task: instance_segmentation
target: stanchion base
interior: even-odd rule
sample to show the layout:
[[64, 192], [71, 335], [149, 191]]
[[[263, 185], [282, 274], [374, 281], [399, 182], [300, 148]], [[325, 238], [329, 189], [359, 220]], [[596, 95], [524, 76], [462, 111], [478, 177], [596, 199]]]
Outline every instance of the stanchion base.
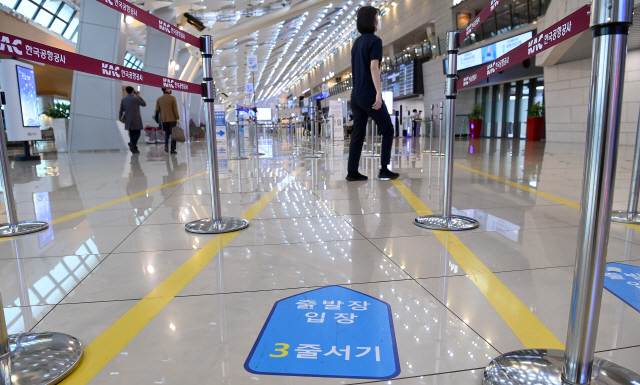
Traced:
[[217, 222], [210, 218], [203, 219], [191, 222], [185, 225], [185, 230], [188, 232], [202, 234], [215, 234], [233, 232], [247, 228], [249, 225], [249, 221], [243, 218], [231, 217], [223, 217]]
[[433, 154], [437, 153], [437, 151], [429, 150], [426, 150], [422, 151], [422, 153], [429, 154]]
[[261, 156], [266, 154], [259, 152], [255, 152], [251, 155], [257, 156]]
[[613, 222], [633, 224], [640, 224], [640, 215], [637, 213], [630, 213], [626, 211], [620, 210], [613, 210], [612, 213], [612, 220]]
[[49, 224], [45, 222], [33, 221], [20, 221], [12, 228], [12, 224], [4, 223], [0, 224], [0, 237], [7, 237], [23, 235], [37, 232], [45, 230], [49, 227]]
[[378, 154], [365, 154], [367, 155], [362, 155], [362, 157], [372, 158], [379, 157], [381, 156]]
[[443, 153], [439, 153], [436, 152], [432, 153], [432, 156], [439, 157], [443, 157], [446, 155]]
[[466, 217], [453, 215], [449, 217], [447, 217], [440, 215], [430, 215], [414, 218], [414, 224], [420, 227], [433, 230], [454, 231], [459, 231], [475, 229], [479, 227], [480, 223], [475, 219]]
[[57, 384], [67, 377], [77, 366], [81, 358], [83, 351], [82, 345], [76, 338], [62, 333], [41, 332], [39, 333], [23, 333], [9, 336], [12, 384], [47, 385]]
[[317, 155], [306, 155], [302, 157], [305, 159], [311, 159], [316, 158], [320, 158], [323, 156]]
[[251, 158], [246, 157], [232, 157], [234, 158], [230, 158], [230, 160], [247, 160]]
[[[512, 352], [504, 354], [493, 360], [485, 367], [483, 385], [526, 385], [530, 384], [547, 385], [563, 385], [562, 374], [564, 363], [564, 350], [535, 350], [531, 349]], [[593, 364], [593, 377], [589, 385], [616, 385], [640, 383], [640, 375], [616, 364], [606, 360], [595, 358]]]

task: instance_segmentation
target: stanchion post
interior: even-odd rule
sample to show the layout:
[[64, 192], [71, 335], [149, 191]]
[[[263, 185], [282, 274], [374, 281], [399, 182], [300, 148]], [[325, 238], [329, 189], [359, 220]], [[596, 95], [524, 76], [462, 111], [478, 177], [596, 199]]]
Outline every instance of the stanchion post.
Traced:
[[48, 223], [37, 221], [19, 221], [15, 206], [15, 202], [13, 190], [13, 186], [11, 179], [7, 149], [5, 132], [2, 119], [0, 117], [0, 166], [2, 174], [0, 181], [3, 193], [7, 219], [7, 223], [0, 224], [0, 237], [17, 236], [36, 232], [44, 230], [49, 227]]
[[504, 378], [509, 378], [512, 384], [546, 383], [578, 385], [616, 385], [640, 383], [640, 375], [604, 359], [599, 359], [594, 356], [602, 297], [614, 190], [627, 45], [628, 30], [632, 22], [633, 0], [593, 0], [591, 11], [591, 28], [593, 32], [592, 69], [589, 114], [587, 126], [587, 139], [575, 268], [566, 346], [565, 350], [525, 350], [508, 353], [493, 360], [485, 369], [484, 384], [505, 384]]
[[[246, 160], [250, 158], [246, 157], [243, 157], [241, 153], [240, 124], [239, 107], [236, 103], [235, 107], [236, 115], [236, 138], [237, 156], [230, 159], [233, 160]], [[243, 127], [244, 129], [244, 125], [243, 123]]]
[[0, 297], [0, 385], [36, 384], [41, 385], [57, 384], [71, 374], [76, 368], [79, 363], [83, 353], [82, 345], [76, 338], [62, 333], [46, 332], [32, 333], [26, 332], [8, 336], [1, 295]]
[[640, 215], [638, 215], [638, 205], [640, 194], [640, 115], [637, 128], [635, 147], [629, 196], [627, 210], [619, 210], [613, 211], [612, 217], [612, 221], [622, 223], [640, 224]]
[[452, 215], [452, 191], [453, 169], [453, 162], [455, 131], [455, 106], [457, 95], [456, 82], [458, 78], [457, 73], [457, 57], [459, 49], [459, 31], [452, 31], [447, 34], [447, 49], [448, 53], [447, 74], [445, 89], [446, 106], [445, 119], [445, 127], [446, 131], [445, 142], [445, 164], [443, 202], [443, 214], [423, 216], [415, 218], [414, 224], [420, 227], [435, 230], [457, 231], [474, 229], [479, 226], [479, 222], [475, 219], [462, 216]]
[[438, 117], [439, 123], [439, 134], [438, 149], [435, 153], [435, 156], [445, 156], [445, 154], [442, 150], [442, 145], [443, 129], [442, 131], [443, 123], [442, 125], [444, 112], [443, 109], [443, 102], [441, 102], [435, 106], [440, 109]]
[[316, 132], [315, 109], [312, 104], [313, 100], [308, 98], [308, 103], [309, 107], [308, 108], [310, 120], [309, 122], [311, 126], [310, 128], [310, 132], [312, 136], [311, 139], [311, 154], [306, 155], [304, 158], [320, 158], [321, 156], [316, 154], [316, 138], [317, 134]]
[[430, 114], [429, 133], [429, 150], [425, 150], [421, 152], [425, 153], [429, 153], [427, 154], [433, 153], [432, 148], [432, 143], [433, 123], [433, 113], [434, 107], [433, 103], [430, 107]]
[[201, 50], [203, 62], [203, 100], [206, 123], [206, 139], [209, 156], [209, 177], [213, 217], [199, 220], [188, 223], [185, 227], [186, 231], [193, 233], [206, 234], [214, 234], [231, 232], [240, 230], [249, 226], [249, 222], [246, 219], [234, 217], [223, 217], [221, 213], [220, 192], [219, 184], [217, 151], [216, 147], [214, 102], [215, 98], [215, 85], [213, 79], [212, 63], [213, 51], [213, 41], [211, 35], [203, 35], [201, 38]]

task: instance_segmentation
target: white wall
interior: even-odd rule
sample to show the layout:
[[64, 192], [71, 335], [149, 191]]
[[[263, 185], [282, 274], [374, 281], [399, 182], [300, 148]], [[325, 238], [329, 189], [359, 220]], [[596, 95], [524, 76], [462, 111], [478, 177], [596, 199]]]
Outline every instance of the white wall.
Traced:
[[[544, 68], [546, 117], [546, 137], [548, 141], [582, 143], [586, 142], [586, 129], [588, 114], [591, 68], [591, 58], [578, 61], [570, 62]], [[633, 145], [635, 141], [640, 105], [640, 94], [638, 90], [640, 86], [640, 50], [635, 50], [628, 53], [625, 76], [621, 123], [620, 145]]]

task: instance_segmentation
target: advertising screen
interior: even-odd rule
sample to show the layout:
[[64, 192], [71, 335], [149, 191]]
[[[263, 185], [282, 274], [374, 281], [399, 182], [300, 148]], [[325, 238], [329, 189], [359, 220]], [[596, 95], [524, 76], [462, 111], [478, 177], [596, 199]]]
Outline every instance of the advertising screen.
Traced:
[[20, 66], [16, 66], [22, 115], [24, 127], [40, 127], [40, 120], [36, 88], [34, 70]]
[[458, 71], [484, 64], [495, 60], [533, 37], [533, 32], [531, 31], [486, 46], [458, 55]]
[[260, 121], [271, 121], [272, 119], [271, 109], [269, 108], [257, 108], [257, 120]]

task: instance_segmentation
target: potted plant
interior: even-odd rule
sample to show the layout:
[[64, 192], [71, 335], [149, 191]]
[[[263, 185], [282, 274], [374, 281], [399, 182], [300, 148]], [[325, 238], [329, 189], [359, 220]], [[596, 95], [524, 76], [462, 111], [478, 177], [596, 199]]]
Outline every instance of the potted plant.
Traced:
[[473, 107], [469, 116], [469, 135], [471, 139], [478, 138], [481, 136], [482, 129], [483, 125], [483, 119], [484, 113], [481, 105], [476, 103]]
[[42, 113], [51, 120], [50, 125], [54, 132], [54, 136], [56, 144], [57, 152], [68, 152], [67, 137], [68, 139], [68, 130], [70, 111], [70, 106], [71, 105], [59, 102], [54, 103], [54, 105], [48, 104], [48, 109]]
[[542, 105], [540, 101], [531, 106], [528, 112], [527, 125], [527, 141], [541, 141], [544, 130], [544, 105]]

